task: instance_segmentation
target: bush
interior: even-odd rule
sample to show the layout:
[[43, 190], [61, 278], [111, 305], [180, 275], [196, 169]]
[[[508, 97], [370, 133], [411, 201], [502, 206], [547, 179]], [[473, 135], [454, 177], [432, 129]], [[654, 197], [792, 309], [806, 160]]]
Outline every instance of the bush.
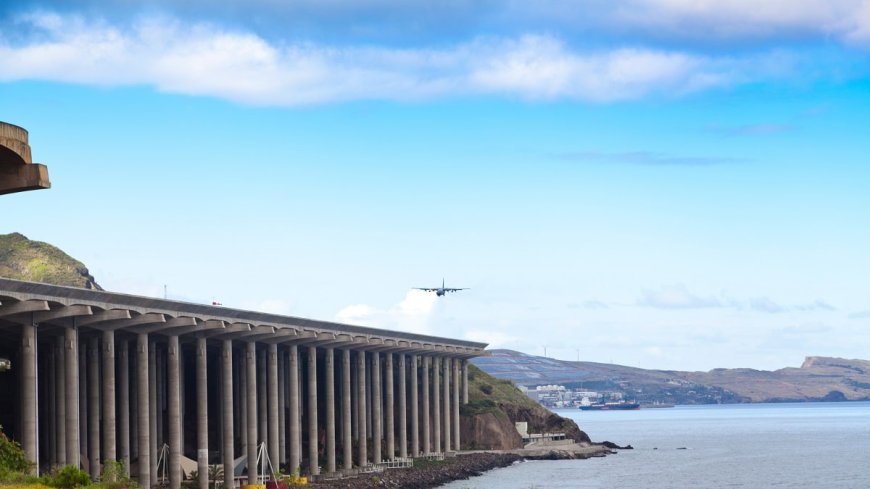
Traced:
[[0, 481], [7, 481], [20, 480], [33, 469], [33, 464], [27, 460], [24, 452], [20, 445], [7, 437], [2, 431], [2, 426], [0, 426]]
[[484, 394], [491, 395], [493, 391], [493, 387], [489, 384], [480, 384], [480, 389]]
[[100, 489], [138, 489], [138, 483], [129, 478], [126, 474], [126, 467], [123, 461], [108, 460], [105, 461], [99, 483]]
[[74, 466], [68, 465], [58, 469], [55, 469], [47, 479], [47, 484], [53, 487], [64, 489], [73, 489], [79, 487], [87, 487], [92, 483], [88, 473]]

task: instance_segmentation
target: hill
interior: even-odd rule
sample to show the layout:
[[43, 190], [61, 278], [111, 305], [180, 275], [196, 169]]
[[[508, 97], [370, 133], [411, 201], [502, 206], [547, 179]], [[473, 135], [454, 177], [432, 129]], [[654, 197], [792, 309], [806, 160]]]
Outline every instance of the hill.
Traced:
[[646, 403], [660, 402], [680, 404], [714, 404], [719, 403], [850, 400], [870, 400], [870, 362], [863, 360], [851, 360], [822, 357], [808, 357], [800, 368], [786, 368], [774, 371], [765, 371], [749, 369], [715, 369], [708, 372], [692, 372], [643, 369], [611, 364], [565, 361], [529, 355], [509, 350], [491, 350], [492, 356], [472, 360], [478, 367], [496, 377], [511, 380], [519, 385], [530, 386], [557, 384], [588, 390], [621, 392], [627, 397]]
[[103, 290], [97, 283], [84, 264], [68, 255], [56, 247], [46, 243], [31, 240], [19, 233], [0, 235], [0, 277], [6, 278], [99, 290]]

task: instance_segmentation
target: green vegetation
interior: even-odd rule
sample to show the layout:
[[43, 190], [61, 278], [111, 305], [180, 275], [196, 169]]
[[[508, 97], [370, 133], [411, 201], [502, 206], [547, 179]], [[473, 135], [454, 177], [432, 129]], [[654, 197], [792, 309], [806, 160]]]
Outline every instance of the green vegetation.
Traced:
[[18, 233], [0, 235], [0, 277], [21, 280], [68, 286], [102, 290], [83, 264], [54, 246], [43, 242], [33, 241]]

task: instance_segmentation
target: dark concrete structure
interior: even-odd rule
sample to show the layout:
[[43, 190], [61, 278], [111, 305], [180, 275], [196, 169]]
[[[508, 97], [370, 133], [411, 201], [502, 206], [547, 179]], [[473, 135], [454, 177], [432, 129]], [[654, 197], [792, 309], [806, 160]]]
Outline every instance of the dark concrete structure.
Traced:
[[28, 133], [25, 129], [8, 123], [0, 122], [0, 195], [5, 194], [24, 191], [50, 188], [47, 168], [40, 164], [33, 164], [32, 159]]
[[[159, 457], [164, 452], [169, 486], [174, 489], [181, 486], [183, 459], [190, 459], [201, 475], [207, 465], [229, 464], [246, 454], [252, 468], [264, 442], [273, 466], [309, 474], [347, 472], [409, 455], [415, 456], [459, 449], [459, 404], [464, 401], [466, 359], [483, 354], [486, 344], [284, 316], [99, 291], [0, 279], [0, 357], [12, 358], [13, 370], [0, 375], [0, 422], [42, 472], [56, 464], [78, 465], [98, 476], [101, 462], [114, 459], [124, 460], [143, 488], [157, 484]], [[239, 485], [231, 470], [224, 470], [225, 485]], [[209, 481], [202, 475], [197, 484], [204, 489]]]

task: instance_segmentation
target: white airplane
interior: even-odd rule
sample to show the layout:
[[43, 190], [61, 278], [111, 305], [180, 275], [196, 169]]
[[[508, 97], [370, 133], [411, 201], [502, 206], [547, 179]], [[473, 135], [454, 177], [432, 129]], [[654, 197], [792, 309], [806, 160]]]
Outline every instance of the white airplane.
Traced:
[[435, 292], [437, 297], [443, 296], [449, 292], [454, 292], [462, 290], [469, 290], [466, 288], [446, 288], [445, 285], [444, 279], [442, 279], [442, 286], [434, 288], [414, 288], [414, 290], [421, 290], [429, 292]]

